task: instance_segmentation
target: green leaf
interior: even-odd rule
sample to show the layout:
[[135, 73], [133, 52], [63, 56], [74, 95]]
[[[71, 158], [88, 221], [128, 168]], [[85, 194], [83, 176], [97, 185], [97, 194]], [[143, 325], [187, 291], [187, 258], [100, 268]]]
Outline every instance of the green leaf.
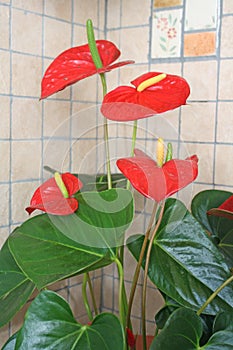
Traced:
[[91, 325], [82, 325], [76, 321], [69, 306], [66, 301], [55, 293], [50, 291], [43, 291], [31, 304], [26, 314], [25, 321], [17, 340], [15, 350], [23, 349], [44, 350], [62, 350], [66, 349], [79, 350], [121, 350], [125, 347], [121, 325], [117, 317], [111, 314], [105, 313], [98, 315], [93, 321]]
[[180, 349], [189, 350], [199, 350], [203, 349], [208, 350], [233, 350], [233, 332], [225, 330], [219, 331], [213, 334], [206, 344], [200, 347], [200, 340], [202, 336], [203, 328], [201, 319], [196, 313], [189, 309], [181, 308], [173, 312], [173, 313], [169, 318], [160, 334], [155, 338], [149, 350], [182, 350]]
[[215, 319], [215, 321], [213, 327], [214, 332], [216, 332], [224, 330], [228, 331], [233, 332], [233, 310], [230, 312], [222, 312], [218, 313]]
[[[148, 275], [153, 283], [163, 292], [181, 305], [197, 310], [201, 307], [211, 294], [224, 282], [231, 276], [231, 274], [222, 255], [211, 241], [201, 226], [180, 201], [173, 199], [167, 199], [163, 218], [155, 238], [151, 253]], [[233, 294], [233, 284], [228, 284], [207, 307], [203, 313], [215, 315], [220, 310], [232, 310], [233, 304], [232, 296]], [[128, 246], [134, 257], [138, 260], [144, 236], [139, 235], [131, 237], [128, 241]]]
[[199, 340], [202, 334], [202, 324], [201, 320], [196, 313], [188, 309], [181, 308], [173, 312], [173, 313], [169, 318], [165, 326], [158, 336], [154, 340], [151, 345], [150, 350], [182, 350], [180, 349], [188, 350], [199, 349]]
[[17, 263], [23, 271], [36, 285], [40, 289], [52, 283], [70, 276], [97, 269], [112, 263], [115, 257], [116, 251], [116, 246], [121, 244], [124, 236], [124, 232], [130, 224], [133, 216], [133, 200], [130, 191], [119, 189], [113, 189], [102, 193], [94, 192], [80, 193], [77, 197], [79, 201], [79, 208], [76, 214], [65, 216], [56, 216], [44, 214], [36, 216], [30, 219], [17, 228], [13, 234], [9, 239], [9, 247]]
[[1, 327], [12, 319], [15, 314], [19, 311], [26, 302], [34, 290], [35, 286], [24, 274], [19, 268], [15, 262], [9, 250], [8, 245], [8, 241], [6, 241], [0, 252], [0, 316], [0, 327]]
[[219, 206], [233, 194], [227, 191], [215, 190], [207, 190], [199, 193], [193, 198], [191, 209], [194, 216], [212, 236], [213, 241], [217, 244], [220, 250], [226, 258], [230, 267], [233, 267], [233, 221], [226, 218], [214, 216], [207, 215], [208, 210]]

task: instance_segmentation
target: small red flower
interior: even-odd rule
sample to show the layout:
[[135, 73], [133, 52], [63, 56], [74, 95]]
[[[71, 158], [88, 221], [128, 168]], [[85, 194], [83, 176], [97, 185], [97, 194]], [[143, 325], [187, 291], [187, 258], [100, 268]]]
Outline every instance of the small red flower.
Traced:
[[154, 200], [158, 202], [170, 196], [186, 186], [195, 180], [198, 174], [198, 159], [196, 155], [194, 155], [184, 160], [173, 159], [164, 163], [162, 167], [159, 167], [155, 161], [143, 152], [135, 149], [135, 157], [124, 158], [117, 160], [117, 165], [120, 170], [131, 183], [134, 188], [146, 197]]
[[127, 338], [127, 344], [129, 345], [130, 349], [135, 349], [136, 343], [136, 338], [132, 332], [129, 328], [126, 328]]
[[79, 191], [82, 186], [81, 182], [78, 178], [73, 175], [69, 173], [65, 173], [60, 176], [67, 192], [67, 198], [65, 198], [58, 185], [55, 178], [51, 178], [43, 183], [34, 193], [32, 198], [30, 202], [30, 206], [25, 209], [30, 214], [37, 209], [53, 215], [69, 215], [75, 212], [78, 208], [78, 201], [74, 198], [70, 197], [74, 194]]
[[232, 195], [217, 208], [213, 208], [208, 211], [207, 213], [210, 215], [218, 216], [220, 217], [224, 217], [233, 220], [233, 195]]
[[42, 80], [41, 91], [41, 99], [43, 99], [85, 78], [93, 75], [97, 73], [104, 73], [127, 64], [134, 63], [134, 61], [125, 61], [110, 65], [120, 56], [120, 52], [118, 49], [112, 42], [104, 40], [97, 40], [96, 43], [97, 47], [103, 66], [102, 68], [98, 69], [95, 67], [88, 44], [68, 49], [55, 58], [46, 71]]
[[144, 74], [131, 82], [135, 87], [125, 86], [120, 86], [105, 95], [101, 109], [104, 116], [108, 119], [118, 121], [130, 121], [148, 117], [158, 113], [162, 113], [176, 108], [187, 103], [186, 101], [190, 93], [190, 89], [186, 80], [181, 77], [174, 75], [167, 75], [163, 73], [155, 72], [151, 72]]
[[175, 28], [173, 27], [174, 28], [169, 28], [167, 32], [168, 38], [171, 39], [175, 38], [177, 34], [177, 32]]

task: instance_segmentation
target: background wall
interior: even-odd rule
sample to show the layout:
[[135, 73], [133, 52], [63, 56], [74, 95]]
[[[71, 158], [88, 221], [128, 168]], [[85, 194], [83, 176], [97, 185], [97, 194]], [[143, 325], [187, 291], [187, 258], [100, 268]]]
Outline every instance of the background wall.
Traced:
[[[28, 217], [23, 209], [28, 205], [32, 194], [43, 178], [50, 175], [42, 169], [45, 164], [63, 171], [100, 171], [103, 167], [102, 128], [93, 128], [97, 123], [101, 125], [103, 121], [98, 109], [98, 103], [102, 100], [97, 77], [91, 77], [39, 103], [41, 77], [52, 59], [67, 48], [86, 43], [85, 24], [87, 18], [91, 18], [94, 22], [96, 37], [113, 41], [121, 50], [121, 59], [134, 59], [136, 63], [107, 74], [109, 91], [120, 84], [128, 84], [136, 77], [150, 69], [184, 76], [191, 85], [191, 94], [188, 101], [188, 105], [159, 117], [153, 117], [139, 123], [138, 146], [154, 155], [154, 138], [161, 136], [173, 142], [176, 154], [183, 156], [193, 152], [199, 155], [200, 174], [195, 184], [180, 196], [188, 203], [192, 195], [204, 188], [217, 188], [233, 191], [232, 159], [233, 145], [233, 94], [232, 83], [233, 49], [232, 28], [233, 6], [232, 0], [210, 0], [206, 6], [198, 0], [88, 0], [84, 1], [76, 0], [0, 0], [0, 110], [1, 114], [0, 145], [1, 166], [0, 171], [0, 247], [12, 230]], [[118, 282], [114, 268], [110, 267], [93, 275], [94, 284], [102, 310], [117, 310], [116, 286]], [[110, 129], [112, 161], [114, 167], [115, 157], [127, 154], [132, 127], [112, 123]], [[74, 303], [80, 294], [81, 278], [77, 277], [57, 284], [54, 288], [70, 301], [79, 320], [85, 322], [83, 305]], [[149, 285], [148, 298], [153, 298], [153, 304], [148, 309], [148, 333], [152, 332], [154, 315], [161, 304], [161, 298], [155, 288]], [[0, 330], [0, 346], [7, 338], [9, 333], [18, 329], [26, 308], [25, 306], [15, 320]], [[140, 297], [133, 310], [134, 324], [140, 328]], [[126, 287], [130, 285], [134, 261], [129, 257], [127, 263], [131, 267], [126, 274]], [[146, 225], [147, 215], [143, 215], [143, 220], [131, 228], [140, 232]], [[138, 208], [139, 217], [142, 206], [140, 198]], [[146, 203], [146, 209], [150, 212], [150, 203]]]

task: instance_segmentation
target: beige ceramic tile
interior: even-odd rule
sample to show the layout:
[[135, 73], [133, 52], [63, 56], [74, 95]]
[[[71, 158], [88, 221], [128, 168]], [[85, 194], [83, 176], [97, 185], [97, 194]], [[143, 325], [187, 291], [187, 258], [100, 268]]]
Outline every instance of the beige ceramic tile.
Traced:
[[86, 0], [85, 2], [75, 1], [74, 4], [74, 22], [84, 24], [86, 24], [87, 19], [91, 19], [94, 27], [98, 27], [98, 0]]
[[188, 105], [183, 107], [182, 110], [181, 133], [181, 138], [186, 141], [212, 142], [214, 141], [215, 125], [215, 110], [216, 106], [215, 103], [203, 103], [201, 104], [191, 103]]
[[44, 105], [44, 136], [49, 137], [69, 137], [70, 119], [70, 104], [69, 102], [48, 100]]
[[19, 180], [32, 178], [36, 178], [40, 177], [41, 157], [41, 145], [40, 141], [13, 141], [12, 144], [12, 180]]
[[103, 289], [104, 293], [103, 298], [103, 305], [101, 306], [111, 309], [113, 306], [113, 294], [114, 280], [112, 276], [104, 276], [103, 279], [103, 284], [104, 288]]
[[9, 177], [10, 173], [9, 174], [10, 168], [10, 145], [9, 141], [1, 141], [0, 152], [1, 165], [0, 172], [0, 182], [2, 182], [9, 181]]
[[195, 33], [185, 34], [184, 37], [184, 56], [203, 56], [214, 55], [216, 52], [216, 36], [215, 32], [205, 32], [201, 33]]
[[70, 0], [51, 0], [45, 2], [45, 14], [49, 15], [50, 16], [66, 20], [67, 21], [71, 21], [71, 5], [72, 1]]
[[0, 6], [0, 47], [3, 48], [8, 49], [9, 47], [9, 8], [5, 6]]
[[68, 49], [71, 47], [71, 25], [67, 23], [53, 19], [49, 18], [45, 18], [45, 39], [44, 43], [45, 47], [45, 56], [54, 57], [58, 56], [59, 54]]
[[[194, 144], [188, 143], [190, 144], [186, 144], [187, 150], [188, 151], [190, 155], [196, 154], [198, 157], [199, 161], [198, 163], [199, 173], [197, 178], [196, 181], [201, 182], [212, 183], [213, 171], [213, 163], [214, 149], [213, 145], [205, 144], [200, 144], [196, 143]], [[183, 156], [180, 157], [183, 158]]]
[[139, 25], [145, 25], [143, 24], [149, 25], [150, 9], [150, 4], [148, 0], [137, 0], [133, 1], [123, 0], [122, 3], [122, 18], [121, 25], [124, 26]]
[[217, 63], [214, 61], [203, 61], [199, 62], [184, 62], [184, 77], [190, 85], [191, 89], [191, 93], [189, 99], [194, 100], [198, 100], [202, 101], [216, 99], [217, 72]]
[[44, 142], [44, 154], [43, 152], [44, 165], [46, 165], [51, 167], [61, 172], [65, 172], [69, 170], [70, 156], [70, 148], [71, 146], [69, 141], [65, 140], [59, 140], [50, 138], [50, 139]]
[[154, 7], [157, 8], [162, 8], [167, 7], [178, 6], [183, 4], [183, 0], [154, 0]]
[[1, 197], [0, 208], [0, 225], [8, 225], [9, 223], [9, 186], [7, 185], [0, 185], [0, 193]]
[[[8, 227], [1, 227], [0, 230], [0, 249], [1, 249], [8, 237], [9, 233], [9, 231]], [[0, 329], [0, 346], [1, 344], [1, 333], [2, 329]], [[2, 221], [0, 224], [2, 225]]]
[[156, 64], [152, 64], [150, 70], [156, 72], [163, 72], [167, 74], [181, 75], [181, 64], [179, 63], [158, 63]]
[[75, 25], [73, 31], [73, 45], [74, 47], [82, 45], [87, 44], [87, 39], [86, 28], [84, 26], [76, 25]]
[[232, 57], [233, 55], [233, 37], [231, 34], [232, 30], [233, 16], [222, 17], [222, 21], [221, 40], [221, 53], [220, 51], [221, 57]]
[[[179, 113], [179, 109], [171, 111], [157, 115], [151, 116], [153, 117], [148, 118], [147, 133], [147, 137], [151, 138], [155, 140], [159, 137], [161, 137], [166, 140], [166, 139], [170, 139], [176, 140], [178, 137], [178, 127]], [[152, 144], [152, 152], [155, 152], [155, 148], [156, 146], [154, 143], [154, 147]]]
[[41, 138], [42, 110], [42, 104], [38, 100], [30, 99], [20, 99], [14, 98], [12, 105], [12, 137], [18, 139], [37, 138]]
[[121, 46], [120, 48], [122, 53], [121, 57], [122, 61], [124, 59], [132, 59], [136, 61], [138, 63], [144, 63], [148, 61], [148, 55], [149, 49], [148, 45], [145, 45], [145, 43], [148, 43], [149, 37], [149, 27], [137, 27], [139, 28], [134, 28], [122, 29], [121, 32]]
[[91, 104], [83, 104], [83, 105], [80, 110], [80, 104], [75, 104], [72, 116], [72, 136], [77, 139], [82, 138], [95, 138], [98, 136], [100, 136], [100, 132], [101, 124], [103, 124], [103, 120], [98, 123], [97, 124], [96, 115], [97, 111], [96, 110], [96, 106]]
[[42, 45], [42, 18], [40, 15], [36, 15], [31, 13], [15, 9], [12, 9], [12, 49], [16, 51], [23, 52], [31, 53], [32, 54], [41, 55]]
[[12, 0], [12, 6], [15, 7], [20, 8], [25, 10], [29, 10], [35, 12], [42, 13], [43, 9], [43, 0], [38, 0], [34, 1], [28, 0]]
[[227, 142], [232, 143], [233, 141], [233, 112], [232, 114], [233, 108], [233, 103], [231, 102], [220, 102], [218, 106], [218, 120], [217, 137], [217, 141], [220, 142]]
[[[39, 182], [25, 182], [23, 183], [14, 183], [12, 186], [12, 222], [15, 223], [22, 222], [28, 219], [29, 217], [28, 213], [24, 210], [29, 204], [32, 196], [36, 189], [39, 185]], [[37, 214], [35, 211], [35, 215], [36, 215], [40, 212], [38, 210]]]
[[223, 13], [233, 13], [233, 4], [232, 0], [223, 0]]
[[233, 91], [232, 86], [233, 76], [233, 72], [232, 68], [233, 64], [233, 60], [222, 60], [220, 64], [220, 70], [219, 89], [219, 98], [222, 99], [233, 99]]
[[216, 154], [215, 175], [215, 183], [219, 185], [233, 186], [232, 162], [231, 162], [233, 151], [233, 146], [229, 145], [217, 145], [216, 148]]
[[97, 86], [97, 81], [98, 77], [95, 75], [94, 75], [80, 81], [73, 85], [73, 98], [74, 100], [83, 101], [92, 101], [93, 103], [96, 102]]
[[42, 63], [40, 58], [25, 55], [17, 54], [13, 54], [12, 61], [12, 89], [14, 95], [27, 96], [34, 96], [39, 98], [40, 94], [40, 83], [42, 75]]
[[7, 94], [9, 94], [10, 90], [10, 56], [9, 52], [1, 51], [0, 52], [0, 63], [1, 61], [0, 70], [0, 82], [1, 80], [0, 89], [0, 93]]
[[105, 15], [106, 1], [104, 0], [99, 0], [98, 5], [98, 15], [99, 17], [98, 28], [103, 31], [105, 30]]
[[[127, 65], [119, 70], [119, 77], [120, 83], [116, 85], [118, 86], [121, 85], [125, 85], [132, 86], [131, 81], [143, 74], [148, 72], [148, 66], [147, 64], [143, 65], [129, 64], [131, 65]], [[128, 59], [131, 59], [129, 55]]]
[[113, 28], [119, 28], [121, 24], [121, 1], [119, 0], [114, 0], [116, 1], [112, 1], [108, 2], [107, 13], [107, 25], [108, 29]]
[[0, 138], [9, 138], [10, 134], [10, 97], [0, 96], [0, 107], [1, 123], [0, 134]]

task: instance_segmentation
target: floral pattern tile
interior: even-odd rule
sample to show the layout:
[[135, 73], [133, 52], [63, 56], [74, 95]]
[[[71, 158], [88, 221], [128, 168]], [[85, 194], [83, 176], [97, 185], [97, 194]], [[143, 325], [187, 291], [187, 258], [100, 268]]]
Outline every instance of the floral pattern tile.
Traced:
[[154, 7], [157, 8], [163, 8], [168, 7], [179, 6], [183, 4], [183, 0], [154, 0]]
[[182, 14], [181, 10], [177, 9], [178, 10], [166, 11], [162, 11], [154, 14], [153, 20], [152, 35], [152, 58], [171, 57], [180, 57], [181, 39], [181, 22]]
[[214, 32], [202, 32], [198, 33], [193, 33], [185, 34], [184, 37], [184, 56], [206, 56], [215, 54], [216, 50], [216, 33]]
[[185, 23], [185, 30], [188, 31], [204, 29], [216, 29], [217, 23], [217, 16], [218, 0], [186, 0]]

